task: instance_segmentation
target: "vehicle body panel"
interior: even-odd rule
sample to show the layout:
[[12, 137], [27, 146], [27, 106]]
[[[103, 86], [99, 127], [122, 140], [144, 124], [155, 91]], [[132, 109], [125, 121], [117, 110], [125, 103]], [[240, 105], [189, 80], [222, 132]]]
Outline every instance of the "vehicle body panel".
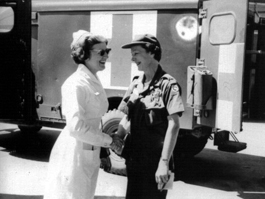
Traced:
[[[198, 1], [191, 1], [187, 3], [184, 1], [166, 1], [162, 4], [158, 1], [150, 5], [150, 1], [146, 1], [136, 2], [126, 1], [122, 3], [116, 1], [117, 6], [113, 9], [109, 2], [102, 1], [101, 8], [97, 8], [100, 2], [83, 2], [58, 1], [54, 2], [46, 1], [33, 1], [33, 27], [36, 35], [32, 40], [33, 45], [32, 52], [37, 58], [33, 59], [33, 70], [36, 76], [36, 96], [41, 97], [43, 102], [39, 104], [38, 112], [39, 120], [42, 121], [65, 122], [58, 108], [61, 99], [60, 88], [65, 79], [76, 69], [75, 63], [71, 60], [70, 53], [70, 44], [72, 40], [72, 33], [80, 29], [82, 29], [105, 36], [109, 41], [109, 45], [112, 49], [104, 71], [98, 73], [109, 99], [121, 100], [121, 99], [132, 79], [135, 75], [139, 74], [137, 67], [131, 60], [130, 50], [121, 49], [122, 45], [131, 41], [135, 35], [140, 34], [149, 33], [155, 35], [161, 41], [163, 52], [161, 64], [163, 68], [175, 77], [181, 85], [185, 103], [185, 91], [186, 71], [185, 66], [194, 64], [196, 59], [197, 38], [198, 24], [197, 26], [198, 10], [197, 11]], [[195, 25], [193, 28], [194, 33], [188, 38], [181, 38], [176, 29], [177, 23], [184, 27], [184, 21], [192, 20]], [[193, 121], [192, 110], [187, 110], [181, 119], [182, 128], [193, 129]], [[186, 27], [185, 32], [191, 31]], [[64, 6], [60, 6], [63, 2]]]
[[[136, 64], [132, 62], [130, 50], [121, 49], [122, 45], [129, 42], [138, 34], [150, 33], [156, 36], [162, 45], [162, 56], [161, 65], [167, 72], [177, 79], [181, 87], [185, 111], [180, 120], [181, 128], [191, 130], [200, 126], [207, 126], [211, 128], [237, 132], [241, 131], [242, 121], [242, 97], [247, 21], [249, 1], [245, 0], [211, 0], [207, 1], [199, 0], [138, 0], [134, 1], [126, 0], [95, 0], [85, 1], [57, 0], [53, 1], [45, 0], [33, 0], [32, 5], [21, 0], [7, 1], [3, 2], [14, 3], [21, 6], [14, 8], [16, 21], [14, 29], [9, 33], [0, 33], [1, 46], [12, 46], [6, 50], [1, 47], [1, 53], [8, 56], [0, 58], [0, 62], [13, 66], [6, 70], [1, 67], [0, 82], [0, 92], [6, 94], [0, 105], [0, 120], [4, 122], [21, 123], [38, 123], [38, 125], [48, 126], [65, 125], [65, 119], [61, 112], [61, 85], [76, 69], [76, 65], [71, 57], [70, 43], [72, 42], [72, 34], [78, 30], [83, 29], [106, 37], [112, 50], [107, 61], [105, 70], [97, 73], [107, 94], [110, 104], [110, 109], [116, 109], [133, 77], [139, 74]], [[197, 67], [200, 60], [204, 60], [204, 64], [213, 75], [214, 93], [211, 108], [202, 111], [197, 116], [194, 107], [187, 106], [187, 87], [188, 65]], [[11, 49], [17, 49], [16, 53], [22, 56], [9, 56], [13, 53]], [[252, 11], [261, 1], [255, 4], [251, 7]], [[205, 17], [201, 9], [208, 10]], [[25, 31], [21, 30], [23, 22]], [[0, 27], [5, 26], [1, 22]], [[1, 12], [0, 16], [5, 17]], [[12, 71], [16, 71], [15, 76]], [[3, 7], [2, 1], [0, 7]]]
[[216, 81], [217, 89], [216, 109], [210, 110], [206, 118], [203, 113], [197, 123], [217, 128], [236, 132], [240, 132], [242, 119], [242, 102], [242, 93], [244, 61], [244, 56], [246, 35], [247, 15], [248, 1], [246, 0], [228, 1], [230, 0], [218, 1], [213, 1], [207, 1], [203, 2], [203, 9], [207, 9], [207, 18], [202, 20], [202, 28], [201, 51], [200, 58], [205, 60], [205, 66], [213, 73], [213, 77]]

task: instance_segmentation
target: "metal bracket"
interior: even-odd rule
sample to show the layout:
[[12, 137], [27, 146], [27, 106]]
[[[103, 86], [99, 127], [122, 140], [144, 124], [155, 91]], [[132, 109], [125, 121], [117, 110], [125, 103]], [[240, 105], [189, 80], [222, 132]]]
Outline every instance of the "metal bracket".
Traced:
[[196, 66], [205, 66], [205, 59], [201, 58], [199, 59], [197, 59], [196, 62]]
[[207, 9], [200, 9], [199, 12], [199, 18], [202, 19], [207, 18]]
[[62, 120], [63, 118], [62, 111], [61, 104], [62, 103], [58, 103], [56, 106], [52, 107], [51, 106], [51, 111], [55, 111], [57, 113], [58, 111]]

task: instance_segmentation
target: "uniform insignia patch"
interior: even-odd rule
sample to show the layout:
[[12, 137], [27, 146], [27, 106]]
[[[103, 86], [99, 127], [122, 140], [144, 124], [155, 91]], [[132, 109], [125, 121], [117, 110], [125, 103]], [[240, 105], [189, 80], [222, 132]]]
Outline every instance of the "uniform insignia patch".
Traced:
[[172, 88], [173, 93], [174, 92], [178, 92], [179, 91], [179, 87], [176, 85], [175, 84]]

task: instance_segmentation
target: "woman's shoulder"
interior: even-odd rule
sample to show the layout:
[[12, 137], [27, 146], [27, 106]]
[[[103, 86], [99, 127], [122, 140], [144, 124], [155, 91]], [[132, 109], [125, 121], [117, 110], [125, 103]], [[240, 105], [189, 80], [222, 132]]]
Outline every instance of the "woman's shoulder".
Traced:
[[161, 78], [166, 81], [176, 81], [176, 79], [171, 75], [167, 73], [165, 73]]
[[167, 86], [165, 87], [170, 86], [173, 84], [177, 84], [177, 80], [171, 75], [167, 73], [165, 73], [160, 79], [160, 83], [161, 81], [162, 86]]
[[181, 87], [177, 80], [172, 76], [171, 75], [166, 73], [167, 74], [165, 74], [161, 77], [162, 81], [162, 88], [166, 88], [164, 89], [168, 88], [170, 90], [172, 88], [174, 90], [180, 91], [181, 93]]
[[70, 89], [73, 88], [82, 87], [82, 84], [83, 86], [85, 82], [85, 84], [89, 84], [88, 83], [84, 77], [76, 72], [75, 72], [67, 78], [64, 82], [62, 86], [62, 88]]

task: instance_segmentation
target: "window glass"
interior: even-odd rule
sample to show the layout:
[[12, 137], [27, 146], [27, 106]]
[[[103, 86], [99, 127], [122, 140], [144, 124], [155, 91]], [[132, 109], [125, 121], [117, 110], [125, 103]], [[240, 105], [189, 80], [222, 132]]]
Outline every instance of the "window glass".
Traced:
[[14, 26], [14, 13], [12, 8], [10, 7], [0, 7], [0, 33], [8, 32], [12, 30]]
[[234, 41], [236, 33], [236, 21], [235, 16], [231, 13], [220, 13], [222, 14], [217, 14], [212, 17], [210, 21], [209, 38], [210, 42], [213, 44], [218, 44], [216, 45], [225, 44], [230, 44]]

